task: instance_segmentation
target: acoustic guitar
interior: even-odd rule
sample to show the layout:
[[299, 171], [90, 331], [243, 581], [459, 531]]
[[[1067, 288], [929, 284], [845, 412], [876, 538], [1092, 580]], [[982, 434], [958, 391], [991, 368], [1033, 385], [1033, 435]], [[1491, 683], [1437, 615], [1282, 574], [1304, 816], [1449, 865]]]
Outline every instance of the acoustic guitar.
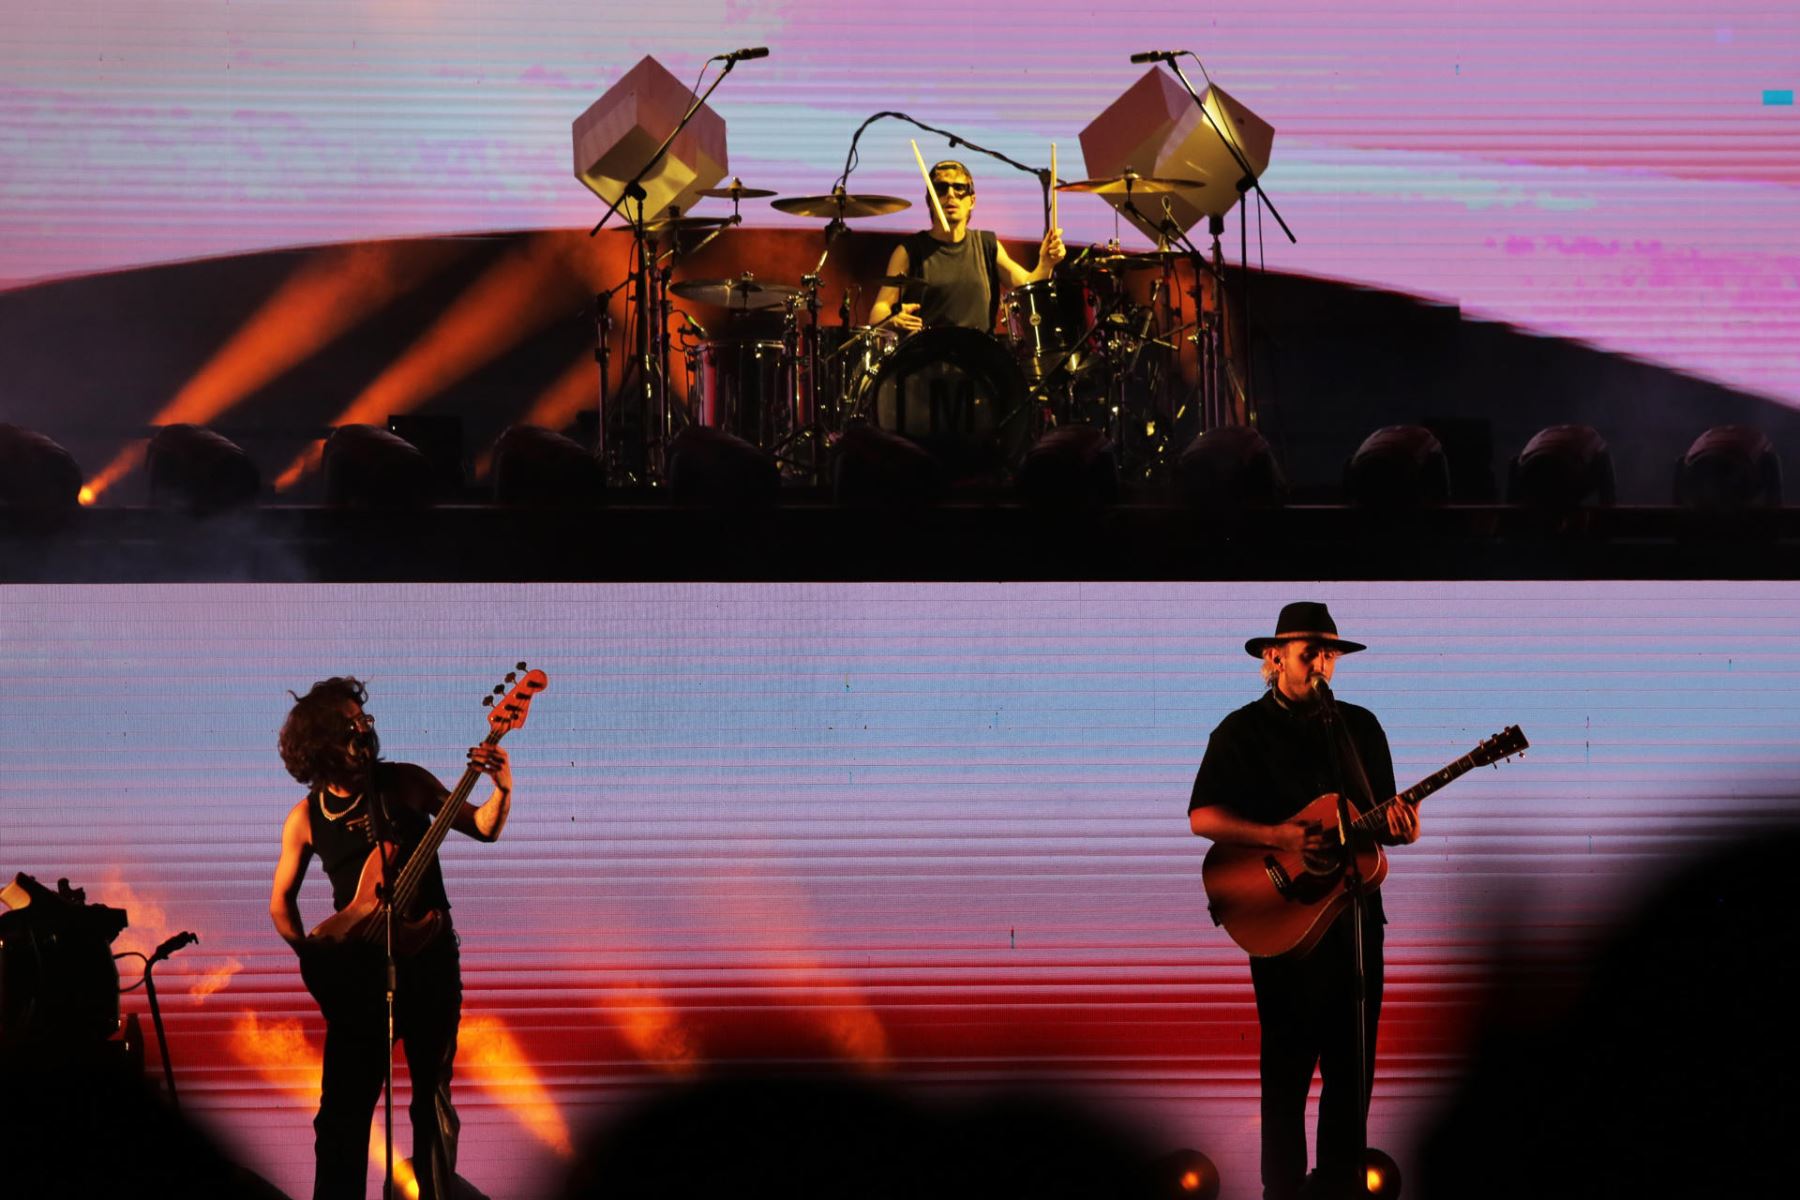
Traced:
[[[1213, 923], [1223, 926], [1234, 941], [1252, 956], [1265, 957], [1312, 949], [1351, 900], [1341, 856], [1325, 865], [1307, 863], [1301, 854], [1262, 847], [1215, 843], [1208, 851], [1202, 866], [1203, 882]], [[1411, 788], [1361, 813], [1346, 800], [1351, 822], [1349, 849], [1355, 855], [1365, 891], [1377, 889], [1387, 874], [1386, 856], [1373, 837], [1387, 828], [1387, 807], [1397, 803], [1415, 804], [1475, 767], [1494, 763], [1526, 750], [1529, 744], [1518, 726], [1510, 726]], [[1330, 792], [1313, 800], [1291, 819], [1320, 825], [1335, 848], [1338, 823], [1338, 795]]]
[[[471, 763], [422, 838], [403, 863], [398, 863], [399, 846], [387, 840], [373, 848], [361, 871], [355, 895], [342, 909], [316, 926], [308, 937], [329, 944], [381, 945], [385, 939], [385, 915], [390, 897], [394, 910], [394, 949], [397, 957], [409, 957], [431, 944], [443, 929], [445, 914], [432, 908], [415, 917], [408, 917], [424, 875], [482, 773]], [[526, 724], [532, 698], [548, 686], [547, 676], [542, 670], [529, 670], [523, 662], [505, 676], [505, 683], [514, 685], [509, 693], [504, 686], [495, 686], [494, 695], [505, 694], [497, 703], [488, 695], [490, 731], [483, 744], [496, 746], [506, 734]], [[383, 874], [392, 874], [391, 897], [383, 896]]]

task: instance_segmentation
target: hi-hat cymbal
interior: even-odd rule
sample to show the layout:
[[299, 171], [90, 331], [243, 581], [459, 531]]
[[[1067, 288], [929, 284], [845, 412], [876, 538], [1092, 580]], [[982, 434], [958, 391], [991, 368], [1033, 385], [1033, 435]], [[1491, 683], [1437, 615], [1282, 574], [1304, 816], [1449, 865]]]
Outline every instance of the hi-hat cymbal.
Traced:
[[779, 211], [805, 217], [841, 219], [884, 215], [909, 208], [912, 202], [899, 197], [881, 195], [834, 192], [827, 195], [795, 197], [773, 201], [771, 206]]
[[778, 307], [801, 294], [801, 289], [787, 285], [762, 283], [746, 275], [735, 279], [711, 279], [687, 280], [671, 284], [669, 290], [677, 296], [704, 303], [741, 310], [754, 310]]
[[1166, 178], [1144, 177], [1128, 170], [1120, 176], [1082, 180], [1058, 185], [1057, 190], [1102, 195], [1141, 195], [1166, 194], [1205, 187], [1203, 181], [1181, 178]]
[[773, 197], [778, 194], [771, 190], [745, 187], [740, 178], [734, 177], [729, 187], [703, 189], [696, 194], [701, 197], [727, 199], [735, 201], [748, 198], [753, 199]]
[[645, 230], [652, 233], [670, 231], [682, 232], [713, 228], [736, 223], [736, 219], [729, 217], [708, 217], [677, 216], [667, 217], [646, 223]]

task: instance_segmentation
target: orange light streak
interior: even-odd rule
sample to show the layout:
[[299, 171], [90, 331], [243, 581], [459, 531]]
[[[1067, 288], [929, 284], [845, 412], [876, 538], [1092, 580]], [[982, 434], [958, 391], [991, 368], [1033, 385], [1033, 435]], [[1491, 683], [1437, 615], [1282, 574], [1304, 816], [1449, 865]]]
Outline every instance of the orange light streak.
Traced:
[[[265, 1081], [309, 1108], [317, 1108], [321, 1092], [322, 1052], [311, 1044], [299, 1019], [287, 1018], [263, 1024], [254, 1013], [244, 1012], [234, 1024], [229, 1047], [240, 1061], [255, 1068]], [[396, 1156], [394, 1167], [395, 1181], [411, 1200], [418, 1200], [419, 1186], [410, 1161]], [[371, 1130], [370, 1161], [385, 1169], [386, 1144], [383, 1130], [378, 1125]]]
[[[180, 423], [207, 424], [401, 295], [418, 286], [448, 260], [449, 248], [436, 244], [386, 242], [352, 245], [309, 256], [212, 356], [150, 422], [154, 427]], [[92, 504], [113, 483], [142, 464], [141, 442], [134, 459], [125, 451], [85, 486]]]
[[565, 1159], [573, 1156], [569, 1127], [538, 1074], [527, 1059], [521, 1044], [501, 1019], [485, 1013], [463, 1017], [458, 1034], [457, 1070], [475, 1081], [515, 1115], [528, 1132]]
[[325, 439], [316, 439], [274, 480], [273, 487], [275, 491], [280, 492], [288, 490], [307, 474], [317, 469], [322, 461]]
[[[567, 238], [557, 234], [534, 235], [522, 247], [500, 259], [455, 300], [434, 325], [385, 370], [332, 421], [333, 426], [361, 423], [383, 423], [390, 414], [409, 412], [512, 347], [560, 313], [566, 313], [579, 302], [583, 286], [566, 258]], [[304, 463], [304, 455], [289, 465], [275, 481], [277, 492], [289, 488], [317, 465]]]
[[241, 971], [243, 965], [239, 959], [234, 956], [228, 958], [226, 962], [201, 976], [189, 989], [190, 994], [194, 999], [196, 1004], [204, 1004], [206, 1000], [224, 989], [235, 975]]
[[655, 993], [645, 988], [633, 986], [608, 991], [601, 1000], [637, 1056], [659, 1071], [680, 1077], [692, 1076], [700, 1065], [701, 1053], [695, 1040], [676, 1012]]
[[127, 443], [104, 468], [85, 483], [78, 494], [79, 502], [86, 507], [96, 503], [102, 494], [126, 475], [140, 468], [145, 459], [149, 439], [136, 439]]
[[[517, 424], [540, 425], [553, 430], [560, 430], [568, 426], [582, 410], [598, 406], [598, 367], [590, 350], [579, 356], [542, 392], [535, 398], [525, 414], [518, 420]], [[493, 468], [495, 452], [492, 446], [479, 455], [474, 464], [474, 475], [477, 480], [487, 480]]]

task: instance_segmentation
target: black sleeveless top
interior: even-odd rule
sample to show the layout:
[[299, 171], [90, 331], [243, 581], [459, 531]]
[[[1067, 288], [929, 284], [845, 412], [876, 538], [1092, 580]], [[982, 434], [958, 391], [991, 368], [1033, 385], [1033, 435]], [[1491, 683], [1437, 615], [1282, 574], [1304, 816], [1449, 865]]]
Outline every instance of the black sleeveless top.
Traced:
[[[383, 762], [374, 765], [371, 790], [353, 799], [339, 798], [317, 788], [307, 797], [312, 845], [332, 885], [334, 910], [341, 910], [355, 895], [361, 871], [376, 841], [377, 825], [402, 848], [397, 862], [403, 865], [430, 825], [430, 816], [410, 801], [404, 788], [402, 772], [425, 774], [420, 767]], [[420, 882], [413, 912], [429, 909], [449, 910], [440, 864], [434, 859]], [[371, 794], [386, 822], [371, 823]], [[335, 818], [327, 816], [326, 806]]]
[[925, 230], [908, 236], [901, 242], [908, 256], [908, 275], [922, 282], [905, 285], [900, 302], [921, 304], [919, 314], [926, 329], [954, 326], [992, 333], [997, 315], [999, 298], [996, 235], [986, 230], [971, 230], [961, 243], [944, 243]]

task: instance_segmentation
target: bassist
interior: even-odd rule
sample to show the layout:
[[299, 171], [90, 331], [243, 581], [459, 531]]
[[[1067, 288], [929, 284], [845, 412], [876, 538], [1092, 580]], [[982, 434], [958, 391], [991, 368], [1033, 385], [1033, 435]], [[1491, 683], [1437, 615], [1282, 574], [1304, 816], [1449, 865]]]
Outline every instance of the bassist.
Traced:
[[[1331, 680], [1338, 658], [1367, 647], [1340, 637], [1325, 604], [1299, 601], [1282, 608], [1274, 636], [1249, 640], [1244, 649], [1262, 662], [1265, 696], [1229, 714], [1212, 733], [1192, 791], [1188, 814], [1192, 833], [1222, 843], [1297, 854], [1321, 870], [1335, 861], [1336, 841], [1321, 826], [1294, 818], [1315, 798], [1343, 787], [1359, 812], [1396, 791], [1389, 745], [1378, 720], [1365, 708], [1339, 701], [1337, 712], [1361, 765], [1347, 762], [1324, 719], [1315, 687]], [[1362, 1154], [1355, 1083], [1356, 1038], [1352, 909], [1346, 908], [1312, 948], [1249, 960], [1260, 1026], [1262, 1173], [1265, 1200], [1358, 1195]], [[1373, 1052], [1382, 986], [1382, 909], [1378, 890], [1363, 905], [1369, 1060], [1364, 1099], [1373, 1080]], [[1418, 839], [1417, 807], [1400, 802], [1389, 806], [1378, 839], [1389, 845]], [[1316, 1066], [1322, 1079], [1315, 1174], [1308, 1180], [1304, 1106]]]
[[[269, 908], [278, 933], [296, 950], [308, 989], [320, 1005], [326, 1024], [321, 1103], [315, 1122], [315, 1199], [365, 1196], [371, 1120], [386, 1074], [387, 1040], [383, 949], [380, 943], [329, 943], [306, 934], [297, 903], [309, 861], [318, 856], [333, 887], [334, 910], [350, 905], [375, 845], [389, 842], [398, 849], [388, 872], [397, 873], [450, 794], [428, 770], [411, 764], [382, 762], [363, 683], [352, 677], [335, 677], [317, 683], [295, 703], [280, 732], [280, 753], [290, 774], [312, 790], [286, 816]], [[399, 959], [395, 996], [395, 1035], [404, 1045], [412, 1087], [413, 1158], [422, 1197], [432, 1200], [448, 1195], [455, 1164], [459, 1122], [449, 1094], [460, 1014], [461, 984], [458, 950], [439, 866], [433, 860], [419, 883], [413, 908], [443, 914], [435, 935], [418, 953]], [[450, 826], [479, 841], [497, 840], [510, 810], [512, 783], [506, 752], [494, 744], [472, 747], [468, 762], [492, 780], [493, 791], [479, 807], [463, 801]]]

